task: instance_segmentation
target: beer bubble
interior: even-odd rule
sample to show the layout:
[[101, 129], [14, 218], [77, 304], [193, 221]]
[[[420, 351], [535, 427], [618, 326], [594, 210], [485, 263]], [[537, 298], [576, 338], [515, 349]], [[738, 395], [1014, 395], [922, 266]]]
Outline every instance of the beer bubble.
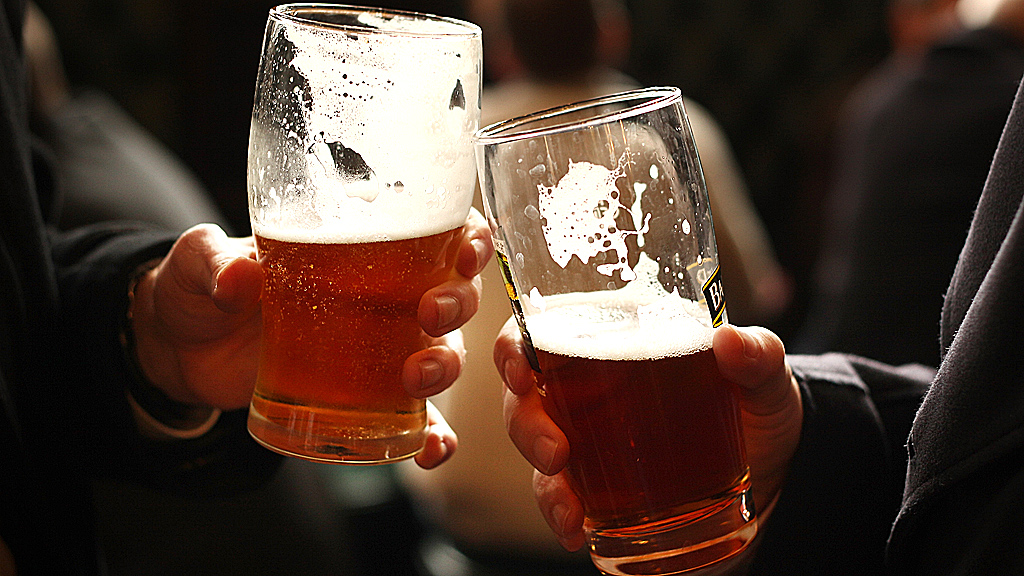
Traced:
[[691, 230], [691, 226], [688, 220], [684, 218], [682, 221], [682, 229], [684, 234], [689, 235]]
[[656, 180], [659, 176], [659, 170], [657, 164], [652, 164], [650, 167], [649, 173], [652, 180]]
[[540, 218], [540, 213], [536, 206], [532, 205], [529, 205], [524, 208], [524, 214], [528, 219], [536, 221]]
[[539, 177], [546, 172], [546, 167], [543, 163], [537, 165], [529, 171], [530, 176]]

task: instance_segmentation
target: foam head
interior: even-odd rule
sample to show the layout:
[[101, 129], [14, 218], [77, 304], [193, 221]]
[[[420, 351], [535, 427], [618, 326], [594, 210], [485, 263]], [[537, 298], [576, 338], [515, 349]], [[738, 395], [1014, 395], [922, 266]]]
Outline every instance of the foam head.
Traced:
[[381, 240], [407, 238], [450, 229], [463, 223], [473, 196], [475, 176], [471, 137], [479, 123], [480, 43], [479, 29], [467, 23], [418, 15], [371, 12], [349, 13], [343, 24], [313, 23], [272, 13], [267, 30], [250, 139], [249, 189], [253, 229], [299, 229], [327, 236], [375, 237]]

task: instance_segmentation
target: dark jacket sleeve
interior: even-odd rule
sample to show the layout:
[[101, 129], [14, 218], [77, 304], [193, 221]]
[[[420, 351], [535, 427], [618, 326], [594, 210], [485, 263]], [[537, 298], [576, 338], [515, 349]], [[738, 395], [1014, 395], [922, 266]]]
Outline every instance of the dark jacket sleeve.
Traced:
[[213, 431], [194, 441], [153, 442], [138, 434], [125, 394], [131, 377], [120, 338], [126, 319], [129, 280], [141, 264], [167, 253], [174, 236], [136, 224], [100, 224], [64, 234], [50, 234], [60, 302], [53, 329], [39, 332], [29, 345], [25, 377], [32, 381], [30, 393], [22, 394], [24, 423], [34, 433], [24, 435], [36, 453], [49, 453], [93, 476], [120, 476], [155, 487], [191, 494], [221, 493], [249, 487], [267, 478], [280, 458], [257, 446], [245, 430], [245, 412], [225, 413]]
[[914, 415], [935, 371], [918, 365], [893, 367], [850, 355], [828, 354], [820, 356], [789, 356], [789, 360], [800, 386], [804, 410], [802, 437], [775, 510], [765, 526], [751, 573], [757, 575], [827, 574], [832, 575], [885, 575], [885, 548], [889, 532], [900, 505], [907, 460], [905, 445]]

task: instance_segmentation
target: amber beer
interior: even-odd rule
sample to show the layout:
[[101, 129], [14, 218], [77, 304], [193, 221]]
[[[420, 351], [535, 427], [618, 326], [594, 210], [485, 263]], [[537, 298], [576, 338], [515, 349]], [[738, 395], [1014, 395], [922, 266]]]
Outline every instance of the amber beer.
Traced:
[[[745, 547], [755, 531], [752, 506], [748, 499], [749, 482], [735, 386], [720, 375], [711, 345], [713, 331], [693, 324], [671, 329], [643, 330], [636, 326], [603, 331], [580, 322], [580, 317], [609, 318], [609, 313], [560, 315], [556, 309], [550, 321], [534, 321], [529, 325], [539, 364], [538, 384], [546, 411], [566, 434], [570, 444], [569, 478], [583, 501], [593, 560], [602, 571], [612, 574], [677, 573], [716, 561]], [[631, 551], [640, 540], [650, 543], [644, 555], [638, 557]], [[667, 551], [670, 560], [658, 559]]]
[[259, 371], [249, 417], [249, 430], [256, 439], [275, 451], [312, 460], [355, 463], [372, 463], [413, 455], [422, 448], [425, 438], [425, 401], [408, 396], [399, 381], [405, 359], [425, 346], [427, 337], [417, 322], [418, 304], [424, 292], [451, 277], [463, 231], [462, 227], [420, 238], [362, 243], [309, 242], [257, 232], [256, 243], [265, 278], [262, 300], [263, 329]]

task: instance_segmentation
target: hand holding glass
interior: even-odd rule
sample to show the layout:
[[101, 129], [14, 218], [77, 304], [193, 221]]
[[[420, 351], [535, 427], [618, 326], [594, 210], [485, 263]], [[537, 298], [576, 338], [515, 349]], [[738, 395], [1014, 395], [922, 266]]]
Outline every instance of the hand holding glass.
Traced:
[[411, 456], [422, 449], [426, 435], [425, 401], [410, 397], [399, 383], [404, 361], [428, 341], [417, 320], [418, 303], [427, 290], [450, 279], [475, 187], [472, 136], [479, 123], [481, 32], [475, 25], [446, 18], [396, 11], [315, 4], [278, 6], [270, 11], [257, 81], [249, 148], [248, 179], [250, 218], [264, 275], [262, 355], [248, 422], [250, 433], [270, 450], [317, 461], [378, 464]]
[[713, 327], [727, 321], [710, 210], [700, 164], [678, 89], [655, 88], [619, 94], [492, 125], [477, 133], [478, 171], [494, 243], [546, 411], [570, 440], [569, 479], [584, 505], [585, 529], [595, 565], [607, 574], [679, 574], [723, 561], [746, 547], [758, 530], [752, 502], [736, 390], [719, 374], [712, 346]]

